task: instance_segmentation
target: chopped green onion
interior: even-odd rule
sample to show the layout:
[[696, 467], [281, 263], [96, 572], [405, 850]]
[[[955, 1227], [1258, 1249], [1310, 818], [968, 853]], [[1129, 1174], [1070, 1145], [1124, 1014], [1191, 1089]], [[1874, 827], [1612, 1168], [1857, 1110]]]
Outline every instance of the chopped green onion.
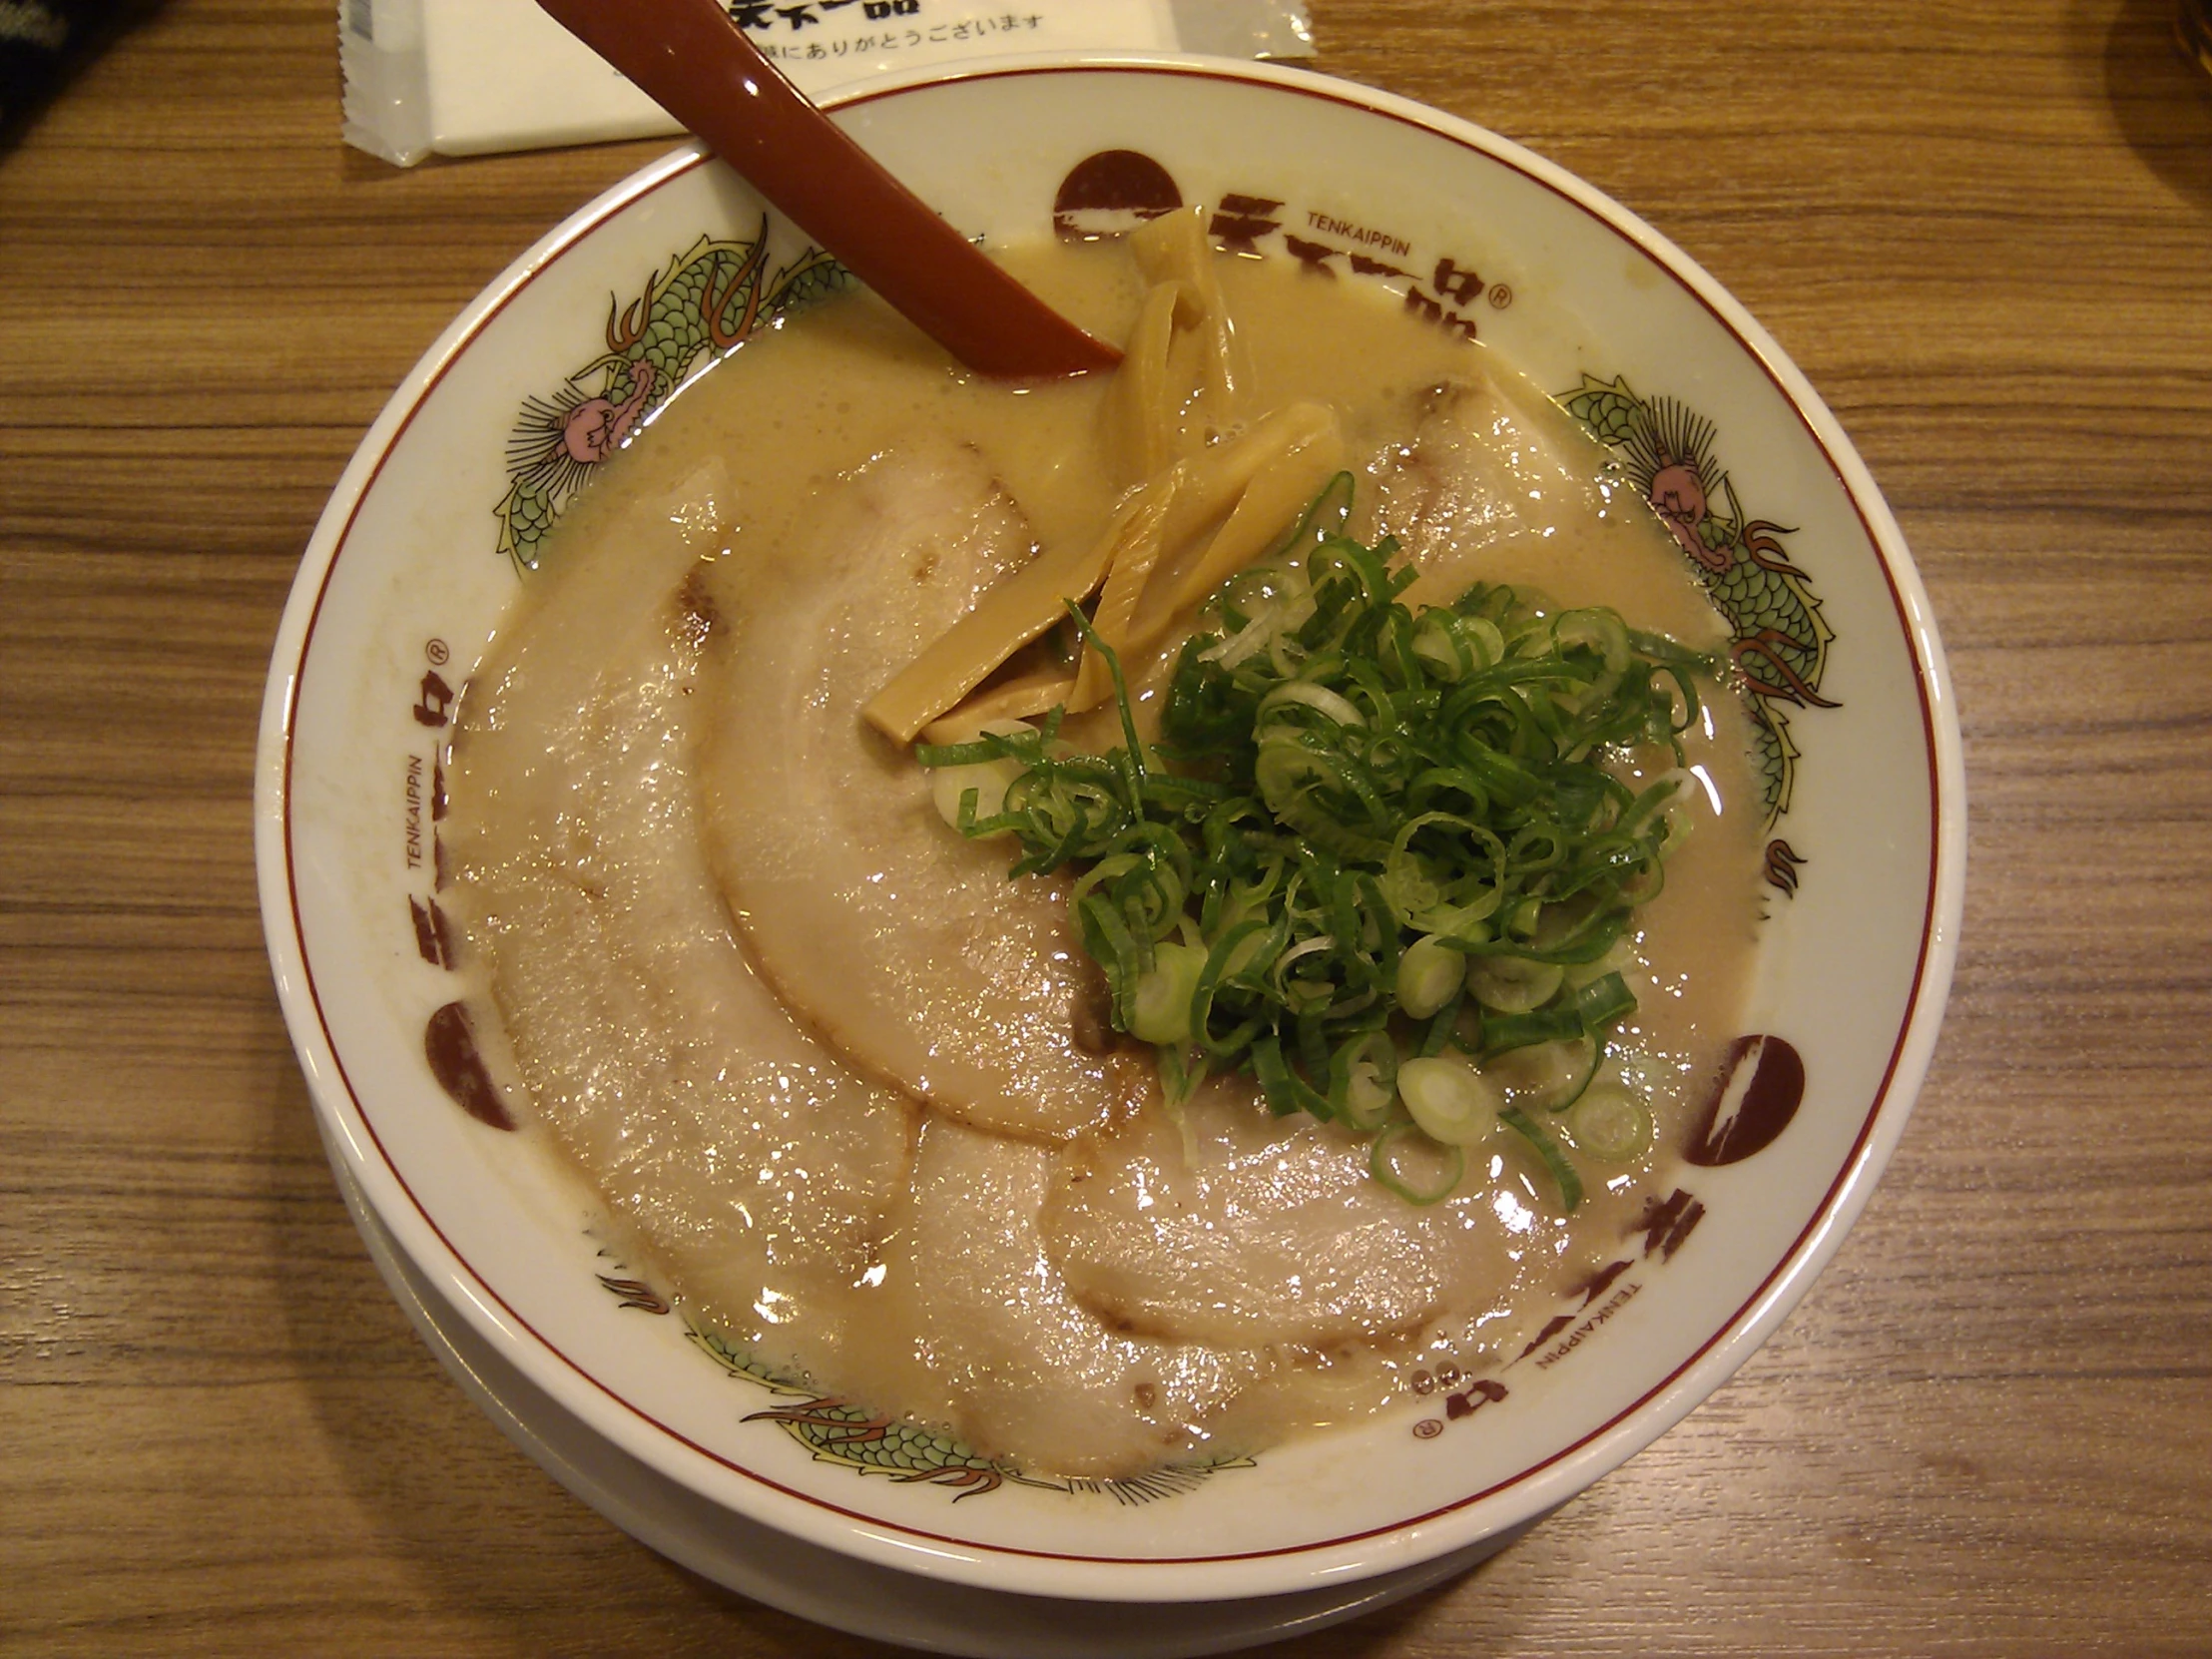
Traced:
[[1462, 1147], [1437, 1143], [1407, 1122], [1386, 1127], [1373, 1143], [1370, 1156], [1370, 1173], [1381, 1184], [1408, 1202], [1420, 1206], [1432, 1205], [1450, 1196], [1464, 1176], [1465, 1158]]
[[1654, 1142], [1654, 1125], [1650, 1111], [1623, 1087], [1610, 1082], [1589, 1088], [1567, 1116], [1568, 1131], [1576, 1148], [1595, 1158], [1611, 1163], [1630, 1163], [1642, 1157]]
[[1556, 1002], [1526, 1013], [1493, 1016], [1485, 1013], [1480, 1024], [1481, 1051], [1486, 1058], [1532, 1046], [1567, 1041], [1587, 1034], [1578, 1009], [1572, 1002]]
[[1637, 1005], [1618, 972], [1609, 972], [1571, 992], [1563, 991], [1540, 1007], [1521, 1013], [1482, 1015], [1481, 1047], [1485, 1057], [1537, 1045], [1596, 1036]]
[[1502, 1013], [1525, 1013], [1544, 1005], [1560, 987], [1564, 973], [1558, 965], [1514, 956], [1483, 956], [1470, 959], [1467, 970], [1467, 983], [1470, 994], [1484, 1006]]
[[1427, 1019], [1456, 997], [1467, 978], [1468, 959], [1432, 935], [1423, 935], [1400, 952], [1395, 979], [1395, 992], [1398, 1008], [1411, 1019]]
[[1626, 936], [1619, 936], [1604, 953], [1590, 961], [1565, 965], [1565, 985], [1576, 990], [1609, 972], [1620, 973], [1636, 964], [1634, 947]]
[[1350, 1039], [1335, 1052], [1330, 1065], [1330, 1099], [1339, 1119], [1359, 1131], [1370, 1132], [1383, 1128], [1397, 1094], [1400, 1065], [1395, 1045], [1385, 1031], [1376, 1030]]
[[1542, 1128], [1518, 1108], [1508, 1107], [1498, 1113], [1499, 1119], [1521, 1136], [1531, 1145], [1559, 1185], [1563, 1211], [1571, 1215], [1581, 1202], [1583, 1189], [1579, 1174], [1558, 1146]]
[[1586, 1032], [1596, 1032], [1636, 1008], [1636, 1000], [1618, 971], [1607, 973], [1576, 990], [1574, 998], [1576, 1010]]
[[996, 721], [985, 724], [975, 743], [933, 750], [938, 757], [930, 780], [934, 805], [945, 824], [977, 837], [1010, 833], [1010, 828], [977, 828], [1002, 816], [1007, 791], [1042, 754], [1042, 733], [1023, 721]]
[[1271, 1110], [1278, 1116], [1287, 1116], [1302, 1110], [1326, 1122], [1334, 1115], [1327, 1097], [1317, 1091], [1288, 1064], [1282, 1053], [1279, 1038], [1271, 1035], [1258, 1038], [1251, 1045], [1254, 1069]]
[[1140, 1040], [1157, 1045], [1180, 1045], [1191, 1040], [1194, 995], [1209, 954], [1205, 949], [1174, 943], [1155, 944], [1153, 969], [1140, 974], [1131, 994], [1129, 1032]]
[[[1401, 599], [1414, 574], [1388, 539], [1368, 548], [1349, 538], [1353, 477], [1333, 479], [1270, 559], [1226, 582], [1177, 659], [1164, 696], [1157, 747], [1141, 744], [1120, 660], [1071, 604], [1070, 625], [1106, 663], [1124, 742], [1105, 755], [1079, 754], [1059, 739], [1060, 710], [1031, 725], [1001, 722], [967, 743], [916, 747], [942, 815], [966, 835], [1012, 834], [1021, 848], [1009, 874], [1071, 872], [1070, 917], [1109, 983], [1115, 1027], [1155, 1045], [1165, 1086], [1179, 1097], [1208, 1071], [1247, 1070], [1278, 1114], [1302, 1112], [1375, 1136], [1376, 1178], [1417, 1202], [1434, 1202], [1456, 1185], [1456, 1139], [1520, 1115], [1572, 1206], [1580, 1185], [1521, 1105], [1561, 1113], [1582, 1097], [1604, 1048], [1604, 1031], [1636, 1006], [1623, 975], [1634, 908], [1657, 890], [1686, 826], [1682, 737], [1699, 708], [1694, 680], [1716, 664], [1599, 607], [1564, 610], [1531, 589], [1476, 584], [1450, 606], [1410, 608]], [[1624, 781], [1626, 753], [1671, 752], [1676, 769], [1638, 791]], [[1506, 1082], [1486, 1078], [1450, 1052], [1480, 1055]], [[1543, 1067], [1553, 1074], [1541, 1087], [1509, 1082]], [[1416, 1121], [1391, 1121], [1399, 1098]]]
[[1286, 683], [1260, 701], [1257, 712], [1261, 719], [1290, 707], [1306, 708], [1320, 714], [1324, 719], [1339, 727], [1364, 727], [1367, 722], [1357, 707], [1344, 697], [1324, 686], [1301, 680]]
[[1590, 650], [1597, 653], [1607, 672], [1616, 676], [1624, 673], [1629, 663], [1629, 643], [1626, 629], [1618, 615], [1610, 610], [1593, 608], [1564, 612], [1554, 619], [1552, 631], [1553, 643], [1560, 651]]
[[1507, 1104], [1554, 1115], [1567, 1110], [1589, 1087], [1602, 1063], [1606, 1044], [1596, 1035], [1582, 1035], [1529, 1044], [1485, 1056], [1482, 1071], [1503, 1089]]
[[1397, 1071], [1397, 1090], [1415, 1124], [1431, 1139], [1443, 1145], [1473, 1146], [1490, 1135], [1504, 1101], [1496, 1085], [1467, 1065], [1448, 1057], [1418, 1057], [1404, 1061]]

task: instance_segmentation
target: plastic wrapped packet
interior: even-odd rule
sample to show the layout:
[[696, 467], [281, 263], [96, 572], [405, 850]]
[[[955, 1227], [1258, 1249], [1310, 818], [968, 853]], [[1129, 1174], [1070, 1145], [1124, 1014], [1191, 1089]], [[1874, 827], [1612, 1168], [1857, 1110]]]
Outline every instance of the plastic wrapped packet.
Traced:
[[[345, 141], [396, 165], [411, 166], [430, 153], [457, 156], [671, 134], [680, 130], [666, 114], [528, 0], [338, 0]], [[1262, 58], [1311, 56], [1314, 46], [1303, 0], [726, 0], [732, 21], [805, 91], [811, 92], [869, 76], [960, 59], [1082, 48], [1177, 50]]]

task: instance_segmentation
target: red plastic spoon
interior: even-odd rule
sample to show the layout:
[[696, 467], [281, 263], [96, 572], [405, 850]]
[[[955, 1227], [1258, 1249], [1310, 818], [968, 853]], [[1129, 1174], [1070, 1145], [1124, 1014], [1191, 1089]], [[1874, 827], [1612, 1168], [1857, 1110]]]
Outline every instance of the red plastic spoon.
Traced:
[[1044, 378], [1113, 368], [1121, 354], [1059, 315], [995, 265], [829, 120], [730, 22], [718, 0], [539, 0], [544, 9], [705, 142], [787, 216], [878, 294], [966, 365], [991, 376]]

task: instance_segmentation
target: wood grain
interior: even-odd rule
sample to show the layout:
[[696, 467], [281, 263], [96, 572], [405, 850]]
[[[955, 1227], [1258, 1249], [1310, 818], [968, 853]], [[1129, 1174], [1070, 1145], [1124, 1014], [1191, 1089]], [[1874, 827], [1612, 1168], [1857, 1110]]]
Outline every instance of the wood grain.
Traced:
[[[1913, 543], [1950, 649], [1967, 741], [1973, 835], [1963, 953], [1936, 1071], [1884, 1187], [1811, 1301], [1706, 1408], [1470, 1578], [1283, 1655], [2212, 1655], [2212, 84], [2174, 54], [2154, 0], [1813, 0], [1792, 6], [1313, 0], [1326, 68], [1496, 127], [1624, 200], [1733, 288], [1799, 361], [1859, 443]], [[330, 10], [321, 0], [174, 0], [98, 60], [0, 159], [0, 1653], [884, 1654], [731, 1597], [630, 1542], [540, 1475], [445, 1380], [374, 1278], [331, 1185], [269, 983], [251, 866], [251, 752], [275, 621], [318, 506], [388, 390], [462, 302], [544, 229], [658, 150], [625, 145], [392, 171], [339, 146]]]

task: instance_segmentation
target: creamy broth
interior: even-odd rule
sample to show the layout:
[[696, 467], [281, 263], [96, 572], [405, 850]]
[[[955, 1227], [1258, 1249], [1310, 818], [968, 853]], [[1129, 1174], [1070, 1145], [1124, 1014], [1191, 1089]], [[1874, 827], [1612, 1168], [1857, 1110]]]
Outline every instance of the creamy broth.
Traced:
[[[1666, 1177], [1736, 1028], [1756, 915], [1756, 818], [1743, 711], [1719, 694], [1687, 743], [1713, 794], [1634, 936], [1636, 1010], [1617, 1031], [1658, 1125], [1654, 1149], [1633, 1163], [1593, 1167], [1581, 1208], [1560, 1216], [1541, 1164], [1509, 1134], [1475, 1148], [1451, 1197], [1418, 1209], [1368, 1179], [1365, 1143], [1313, 1119], [1270, 1117], [1244, 1077], [1209, 1081], [1178, 1115], [1160, 1108], [1150, 1052], [1081, 1038], [1085, 969], [1056, 879], [1006, 880], [1007, 849], [947, 830], [908, 752], [862, 723], [861, 704], [1032, 556], [1096, 533], [1135, 478], [1101, 438], [1112, 390], [1099, 379], [1020, 388], [972, 379], [863, 294], [754, 340], [684, 393], [572, 509], [466, 695], [449, 788], [464, 925], [542, 1138], [601, 1198], [609, 1226], [674, 1286], [689, 1314], [765, 1364], [1040, 1471], [1113, 1476], [1186, 1455], [1235, 1452], [1380, 1408], [1417, 1364], [1476, 1372], [1511, 1362], [1564, 1290], [1599, 1268]], [[1670, 540], [1584, 437], [1538, 393], [1373, 289], [1246, 260], [1216, 266], [1236, 334], [1238, 419], [1308, 400], [1332, 409], [1357, 473], [1359, 535], [1395, 534], [1422, 573], [1409, 598], [1444, 603], [1475, 581], [1521, 583], [1709, 649], [1725, 632]], [[1011, 258], [1021, 276], [1102, 337], [1125, 337], [1145, 292], [1121, 249], [1047, 247]], [[1140, 719], [1150, 721], [1174, 639], [1132, 668]], [[1105, 747], [1105, 722], [1082, 716], [1068, 731]]]

